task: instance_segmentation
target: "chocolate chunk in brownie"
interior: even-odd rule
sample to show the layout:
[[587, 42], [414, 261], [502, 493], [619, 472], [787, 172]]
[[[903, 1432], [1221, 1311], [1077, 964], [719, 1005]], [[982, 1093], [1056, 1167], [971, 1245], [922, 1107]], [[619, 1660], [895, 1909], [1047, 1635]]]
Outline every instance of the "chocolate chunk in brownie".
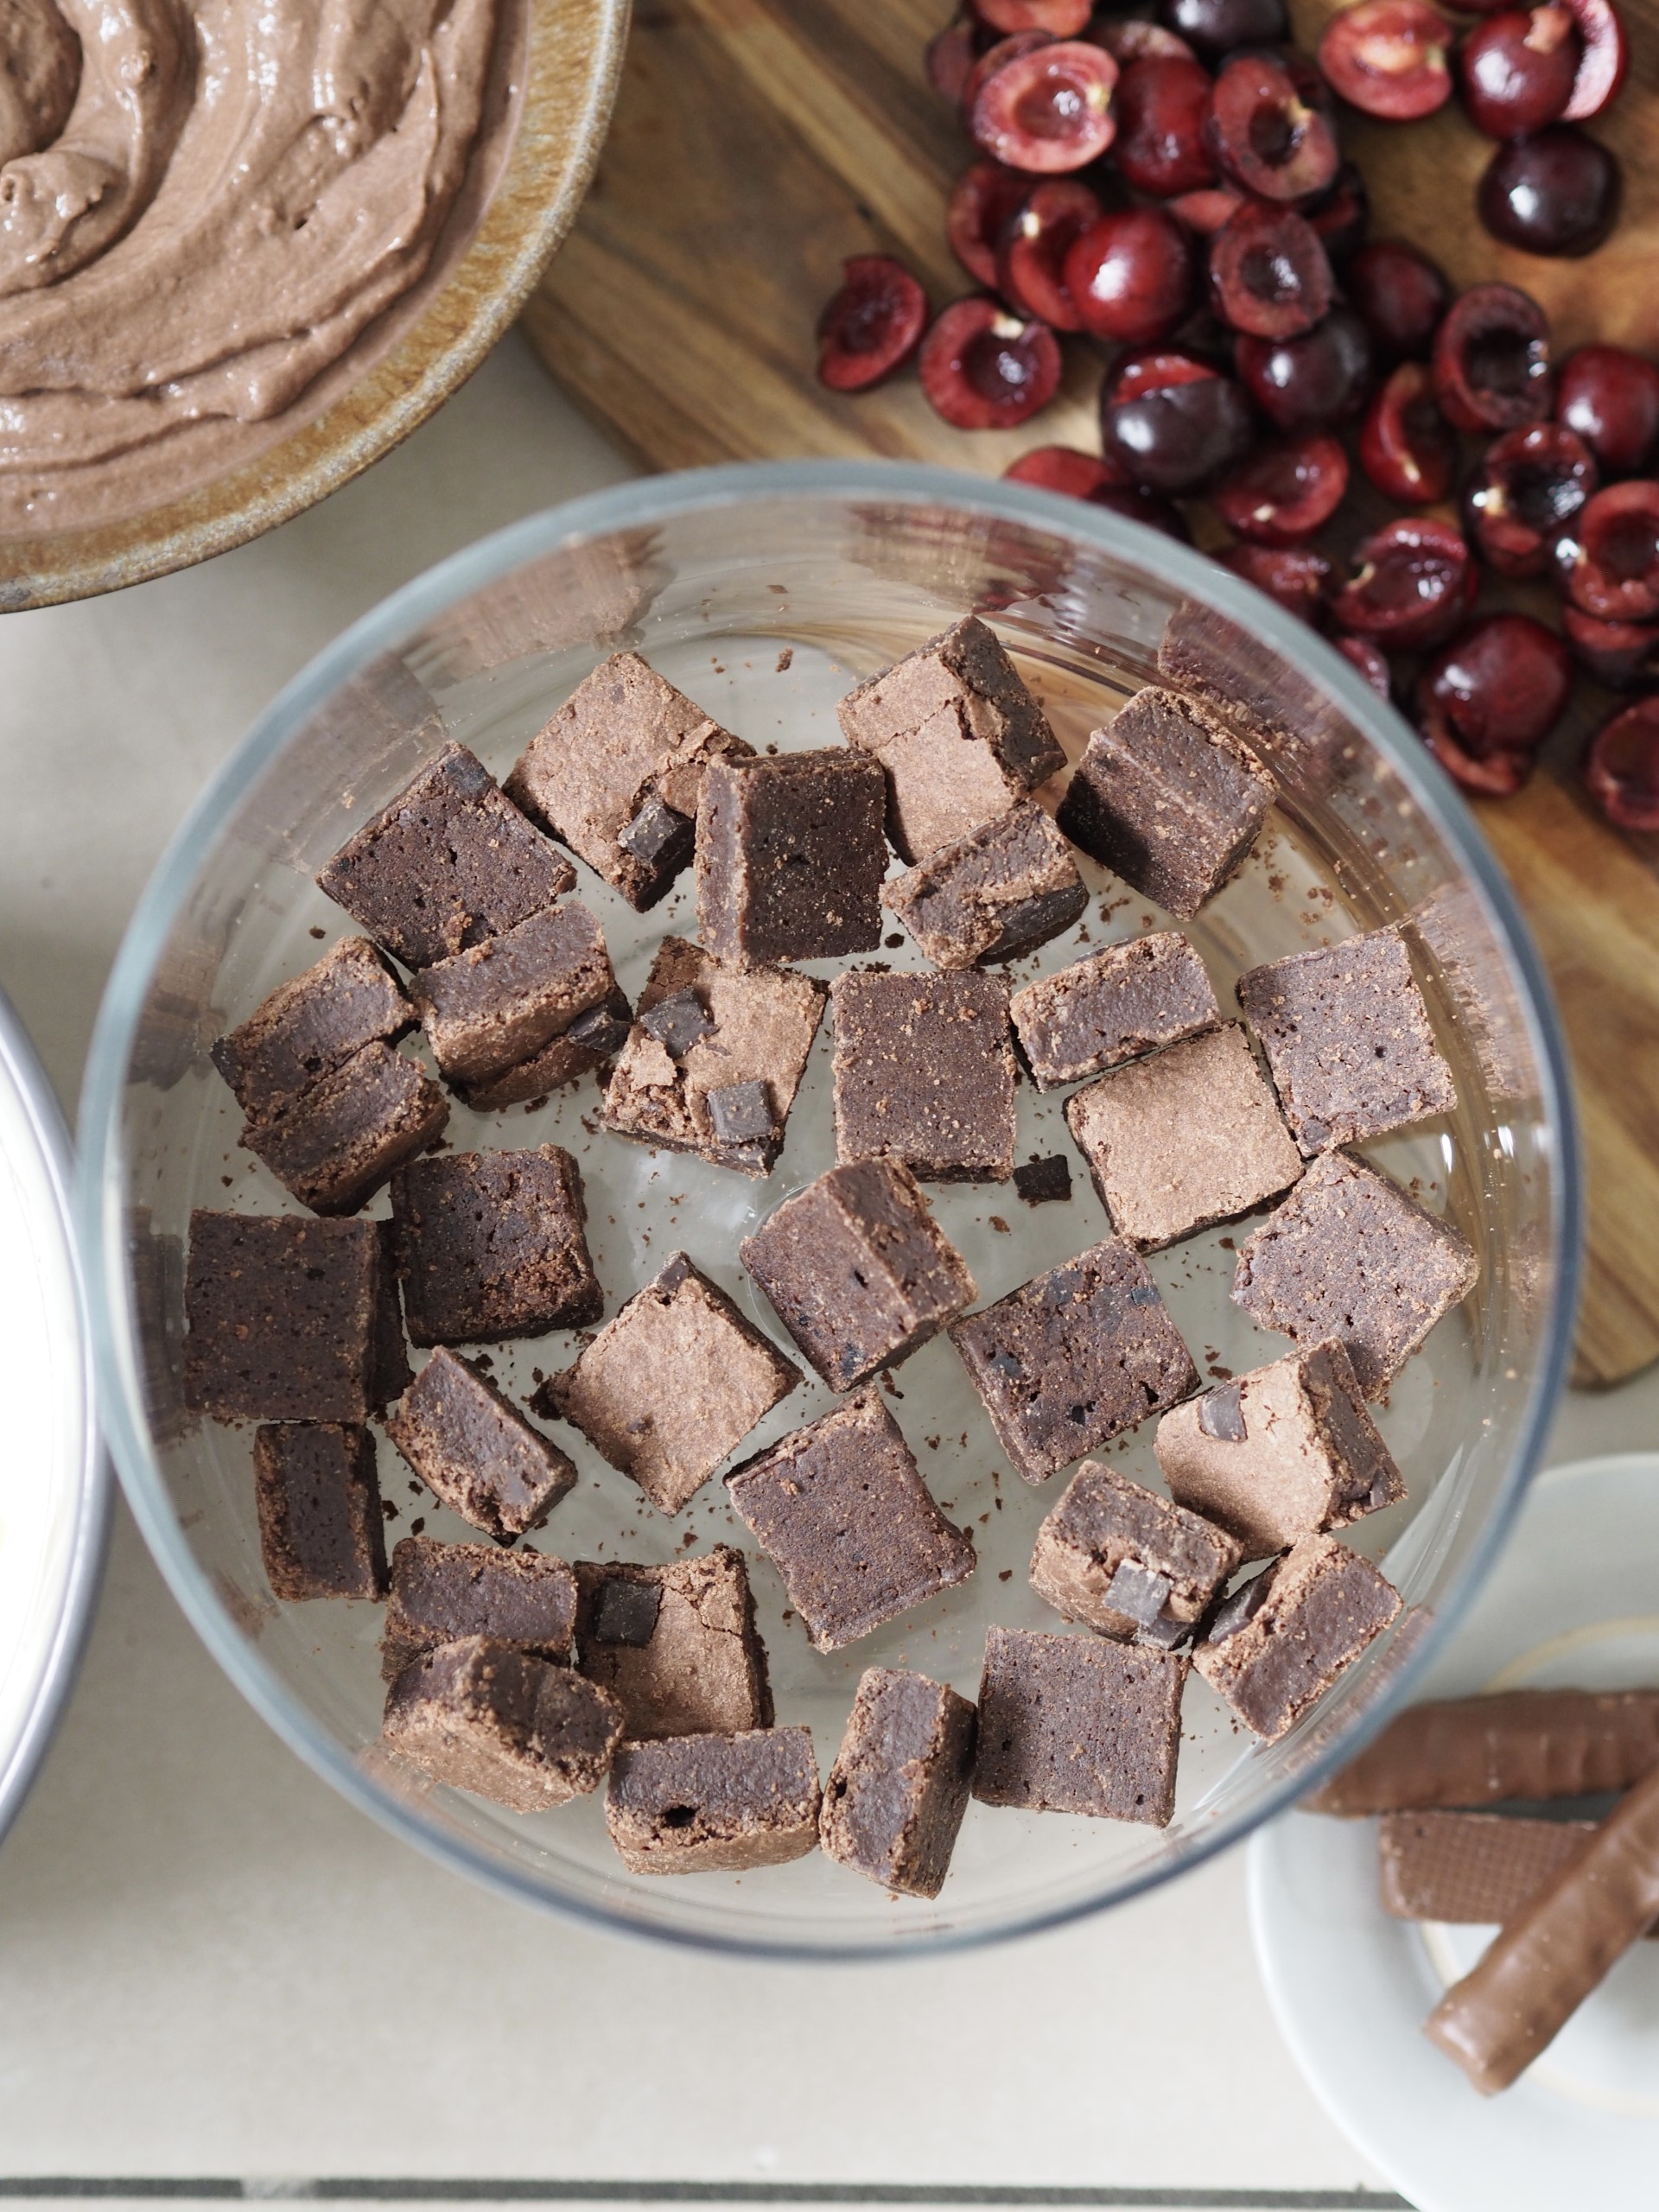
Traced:
[[1174, 1653], [1095, 1637], [992, 1628], [987, 1631], [979, 1704], [980, 1723], [973, 1796], [982, 1802], [1166, 1825], [1173, 1815], [1185, 1660]]
[[442, 1090], [416, 1062], [378, 1041], [365, 1046], [340, 1066], [267, 1110], [248, 1116], [239, 1141], [264, 1164], [297, 1199], [320, 1215], [341, 1215], [357, 1212], [404, 1163], [428, 1148], [444, 1130], [450, 1109]]
[[509, 796], [577, 854], [638, 910], [645, 911], [662, 898], [692, 857], [703, 774], [710, 760], [750, 758], [751, 747], [723, 728], [633, 652], [613, 655], [592, 672], [526, 749], [506, 781]]
[[1399, 1595], [1370, 1562], [1325, 1535], [1302, 1537], [1286, 1555], [1230, 1596], [1193, 1652], [1193, 1665], [1249, 1728], [1269, 1742], [1283, 1736], [1402, 1610]]
[[1185, 937], [1178, 931], [1160, 931], [1098, 951], [1052, 975], [1037, 978], [1013, 994], [1010, 1013], [1020, 1046], [1039, 1089], [1046, 1090], [1084, 1079], [1218, 1025], [1222, 1014], [1203, 963]]
[[1236, 1540], [1211, 1521], [1162, 1497], [1105, 1465], [1090, 1460], [1081, 1467], [1039, 1529], [1030, 1568], [1033, 1587], [1063, 1615], [1116, 1639], [1173, 1648], [1188, 1634], [1244, 1555]]
[[604, 1304], [586, 1244], [582, 1185], [575, 1160], [560, 1147], [546, 1146], [532, 1150], [449, 1154], [412, 1161], [393, 1178], [391, 1197], [396, 1248], [410, 1336], [417, 1345], [494, 1341], [592, 1324]]
[[1015, 1166], [1013, 1179], [1017, 1194], [1027, 1205], [1070, 1200], [1071, 1185], [1070, 1164], [1064, 1154], [1052, 1154]]
[[855, 752], [836, 748], [711, 766], [706, 777], [698, 826], [696, 877], [700, 935], [709, 954], [727, 966], [745, 969], [871, 950], [880, 944], [882, 926], [879, 893], [888, 864], [884, 828], [885, 784], [878, 764]]
[[257, 1504], [263, 1556], [271, 1590], [287, 1603], [321, 1598], [379, 1599], [387, 1592], [387, 1565], [372, 1433], [359, 1424], [295, 1421], [259, 1427], [253, 1450]]
[[381, 1643], [383, 1677], [393, 1681], [411, 1661], [439, 1645], [477, 1635], [514, 1646], [552, 1663], [571, 1662], [578, 1595], [575, 1574], [563, 1559], [526, 1549], [504, 1550], [494, 1545], [445, 1542], [423, 1535], [402, 1538], [391, 1554], [389, 1599]]
[[599, 1006], [581, 1015], [531, 1058], [485, 1082], [461, 1087], [463, 1101], [475, 1112], [493, 1112], [546, 1096], [588, 1073], [604, 1071], [625, 1046], [632, 1024], [632, 1010], [625, 994], [617, 988]]
[[613, 1768], [605, 1811], [611, 1841], [631, 1872], [667, 1874], [742, 1870], [787, 1862], [808, 1855], [817, 1846], [820, 1790], [810, 1732], [804, 1726], [695, 1735], [621, 1746]]
[[607, 1461], [632, 1478], [663, 1513], [676, 1514], [757, 1423], [801, 1381], [799, 1373], [683, 1253], [677, 1253], [583, 1350], [574, 1366], [550, 1378], [533, 1400], [538, 1410], [556, 1413], [578, 1427]]
[[970, 1303], [977, 1290], [965, 1263], [935, 1224], [926, 1198], [911, 1172], [897, 1160], [876, 1159], [837, 1166], [777, 1209], [740, 1247], [740, 1258], [808, 1361], [832, 1389], [850, 1390], [882, 1367], [897, 1363], [928, 1341]]
[[364, 937], [351, 937], [336, 943], [315, 965], [269, 994], [248, 1020], [218, 1039], [211, 1048], [213, 1060], [247, 1115], [267, 1114], [339, 1068], [370, 1043], [395, 1041], [415, 1025], [416, 1014], [396, 976], [376, 947]]
[[816, 1649], [836, 1650], [927, 1599], [968, 1579], [976, 1563], [973, 1540], [944, 1516], [920, 1476], [914, 1457], [876, 1389], [871, 1388], [734, 1471], [726, 1478], [733, 1505], [779, 1569]]
[[1445, 1313], [1468, 1294], [1479, 1275], [1478, 1262], [1466, 1241], [1450, 1224], [1421, 1210], [1395, 1183], [1343, 1152], [1315, 1159], [1297, 1188], [1239, 1249], [1231, 1296], [1260, 1326], [1281, 1332], [1303, 1346], [1341, 1339], [1363, 1395], [1377, 1397]]
[[1014, 1465], [1027, 1481], [1039, 1484], [1061, 1467], [1188, 1395], [1198, 1385], [1198, 1372], [1141, 1258], [1127, 1243], [1109, 1238], [950, 1327], [950, 1334]]
[[529, 1422], [514, 1405], [469, 1363], [440, 1345], [402, 1397], [383, 1417], [386, 1433], [409, 1465], [440, 1500], [469, 1523], [499, 1539], [509, 1539], [540, 1524], [575, 1484], [577, 1474], [569, 1457]]
[[465, 747], [451, 742], [382, 810], [336, 853], [317, 877], [319, 886], [393, 956], [412, 969], [423, 967], [508, 930], [550, 906], [575, 883], [575, 870], [504, 795], [483, 765]]
[[616, 993], [616, 984], [601, 925], [585, 906], [570, 900], [529, 918], [516, 927], [424, 969], [415, 979], [413, 995], [440, 1071], [458, 1088], [486, 1085], [540, 1053], [582, 1015], [605, 1007]]
[[365, 1221], [324, 1221], [300, 1216], [244, 1216], [199, 1209], [192, 1212], [185, 1290], [185, 1393], [189, 1406], [218, 1420], [361, 1422], [397, 1395], [409, 1381], [386, 1224]]
[[625, 1710], [626, 1737], [638, 1740], [771, 1727], [773, 1719], [766, 1650], [758, 1630], [743, 1554], [728, 1545], [718, 1545], [709, 1554], [658, 1567], [620, 1562], [579, 1562], [575, 1569], [580, 1594], [577, 1630], [580, 1667], [585, 1675], [616, 1696]]
[[1040, 708], [989, 627], [971, 615], [846, 695], [837, 710], [847, 741], [878, 760], [887, 778], [889, 835], [901, 857], [912, 864], [941, 845], [988, 823], [1065, 765], [1065, 757]]
[[597, 1789], [608, 1770], [622, 1733], [622, 1712], [613, 1699], [567, 1666], [550, 1663], [514, 1645], [477, 1635], [442, 1644], [411, 1662], [394, 1680], [386, 1701], [382, 1733], [386, 1745], [436, 1780], [523, 1813], [545, 1811]]
[[1031, 801], [1021, 801], [1010, 810], [930, 852], [920, 864], [883, 885], [881, 902], [906, 925], [927, 957], [943, 969], [957, 969], [1013, 958], [1053, 938], [1081, 918], [1089, 897], [1068, 844], [1046, 811]]
[[767, 1174], [781, 1153], [788, 1119], [826, 1001], [825, 985], [784, 969], [747, 973], [719, 967], [701, 947], [671, 936], [662, 942], [639, 1001], [639, 1015], [607, 1085], [603, 1117], [607, 1129], [639, 1141], [690, 1152], [753, 1176]]
[[1298, 1351], [1236, 1380], [1230, 1381], [1164, 1415], [1155, 1435], [1156, 1453], [1172, 1495], [1236, 1536], [1246, 1560], [1269, 1556], [1308, 1535], [1343, 1529], [1366, 1514], [1399, 1502], [1406, 1495], [1402, 1478], [1366, 1409], [1346, 1351], [1338, 1340]]
[[1237, 979], [1237, 1001], [1263, 1047], [1286, 1117], [1302, 1150], [1309, 1156], [1447, 1113], [1457, 1104], [1454, 1080], [1434, 1040], [1427, 1008], [1398, 928], [1385, 928], [1249, 970]]
[[835, 1764], [825, 1783], [819, 1834], [826, 1854], [896, 1894], [931, 1898], [939, 1895], [969, 1796], [976, 1723], [976, 1707], [951, 1689], [911, 1671], [871, 1668], [862, 1675]]
[[1092, 733], [1058, 810], [1058, 824], [1071, 841], [1139, 892], [1183, 919], [1192, 915], [1226, 882], [1250, 851], [1274, 797], [1274, 783], [1236, 738], [1204, 708], [1171, 690], [1148, 686], [1133, 697], [1104, 728]]
[[1154, 1056], [1113, 1070], [1071, 1096], [1065, 1116], [1116, 1230], [1142, 1250], [1159, 1249], [1211, 1224], [1234, 1217], [1281, 1193], [1300, 1177], [1303, 1161], [1239, 1025], [1230, 1024], [1184, 1040]]
[[1000, 1180], [1013, 1173], [1015, 1133], [1014, 1064], [1007, 1020], [1008, 991], [1002, 981], [971, 972], [938, 975], [843, 973], [831, 986], [830, 1001], [835, 1034], [834, 1096], [837, 1154], [843, 1161], [882, 1154], [899, 1158], [918, 1179], [931, 1180]]

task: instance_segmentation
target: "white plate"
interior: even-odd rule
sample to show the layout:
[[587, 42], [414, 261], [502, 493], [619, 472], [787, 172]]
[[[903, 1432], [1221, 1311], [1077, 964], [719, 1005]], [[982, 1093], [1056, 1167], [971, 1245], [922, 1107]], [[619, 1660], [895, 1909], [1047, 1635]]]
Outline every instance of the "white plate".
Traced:
[[[1257, 1954], [1276, 2018], [1304, 2075], [1335, 2121], [1421, 2212], [1573, 2212], [1578, 2205], [1644, 2206], [1659, 2202], [1659, 1942], [1638, 1944], [1525, 2076], [1503, 2095], [1484, 2100], [1421, 2031], [1443, 1989], [1474, 1963], [1492, 1930], [1415, 1926], [1389, 1918], [1378, 1902], [1376, 1821], [1344, 1821], [1293, 1812], [1255, 1838], [1249, 1855], [1249, 1899]], [[1638, 1453], [1556, 1467], [1536, 1480], [1510, 1543], [1458, 1635], [1421, 1688], [1424, 1697], [1536, 1684], [1604, 1688], [1659, 1686], [1659, 1454]]]

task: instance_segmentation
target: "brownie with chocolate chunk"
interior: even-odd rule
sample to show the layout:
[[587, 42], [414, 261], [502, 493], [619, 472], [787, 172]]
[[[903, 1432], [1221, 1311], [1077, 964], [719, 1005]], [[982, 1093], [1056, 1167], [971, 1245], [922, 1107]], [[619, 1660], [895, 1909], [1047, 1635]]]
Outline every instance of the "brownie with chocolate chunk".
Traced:
[[410, 1337], [418, 1345], [495, 1341], [590, 1324], [599, 1318], [603, 1302], [587, 1246], [581, 1178], [572, 1155], [557, 1146], [527, 1150], [448, 1154], [410, 1162], [392, 1179], [391, 1198], [395, 1243]]
[[315, 964], [270, 993], [249, 1019], [215, 1041], [210, 1056], [246, 1114], [266, 1114], [340, 1068], [370, 1043], [392, 1043], [415, 1026], [416, 1014], [391, 967], [367, 938], [352, 937], [339, 940]]
[[880, 945], [882, 925], [879, 894], [888, 861], [884, 828], [885, 784], [878, 764], [856, 753], [838, 747], [711, 766], [705, 776], [696, 850], [697, 905], [701, 939], [709, 953], [725, 966], [747, 969], [871, 950]]
[[938, 975], [843, 973], [830, 988], [834, 1033], [834, 1101], [837, 1155], [844, 1161], [882, 1154], [899, 1158], [919, 1179], [1001, 1181], [1013, 1173], [1015, 1133], [1014, 1065], [1007, 1020], [1008, 991], [1002, 981], [971, 972]]
[[372, 1433], [360, 1424], [294, 1421], [262, 1427], [255, 1433], [253, 1453], [257, 1515], [265, 1571], [274, 1595], [289, 1603], [325, 1598], [379, 1599], [387, 1592], [387, 1564]]
[[316, 877], [319, 886], [393, 956], [410, 968], [422, 968], [512, 928], [555, 902], [576, 880], [569, 862], [514, 806], [470, 750], [449, 742], [391, 802], [340, 849]]
[[450, 1107], [442, 1090], [414, 1060], [376, 1041], [300, 1092], [248, 1115], [239, 1139], [301, 1202], [320, 1215], [354, 1214], [404, 1163], [432, 1146], [447, 1124]]
[[516, 1104], [540, 1099], [588, 1073], [605, 1071], [626, 1044], [632, 1023], [632, 1008], [620, 988], [597, 1006], [575, 1018], [569, 1027], [528, 1059], [482, 1083], [466, 1085], [461, 1095], [468, 1107], [479, 1113], [500, 1111]]
[[945, 1518], [924, 1483], [913, 1456], [876, 1388], [868, 1388], [832, 1412], [733, 1471], [726, 1479], [733, 1505], [778, 1568], [816, 1649], [825, 1653], [840, 1649], [923, 1601], [966, 1580], [976, 1564], [973, 1540]]
[[422, 970], [414, 980], [412, 995], [439, 1069], [448, 1081], [463, 1090], [485, 1085], [540, 1053], [582, 1015], [606, 1005], [615, 995], [616, 983], [601, 928], [593, 915], [577, 901], [567, 901], [527, 918], [514, 928]]
[[827, 1855], [895, 1894], [932, 1898], [941, 1891], [969, 1797], [976, 1725], [976, 1707], [950, 1688], [899, 1669], [869, 1669], [861, 1676], [836, 1761], [825, 1783], [820, 1818], [820, 1842]]
[[1204, 964], [1186, 938], [1179, 931], [1160, 931], [1104, 949], [1048, 976], [1038, 977], [1013, 994], [1011, 1016], [1019, 1043], [1039, 1090], [1046, 1090], [1084, 1080], [1219, 1024], [1222, 1014]]
[[809, 1854], [817, 1845], [820, 1788], [810, 1732], [803, 1726], [695, 1735], [621, 1746], [614, 1761], [606, 1804], [607, 1831], [627, 1869], [640, 1875], [739, 1871], [789, 1862]]
[[1183, 1641], [1245, 1554], [1230, 1534], [1198, 1513], [1166, 1500], [1104, 1465], [1089, 1460], [1080, 1468], [1039, 1529], [1030, 1571], [1033, 1587], [1063, 1615], [1116, 1639], [1173, 1649]]
[[523, 1813], [547, 1810], [596, 1789], [606, 1777], [622, 1733], [622, 1712], [614, 1700], [567, 1666], [550, 1663], [514, 1645], [477, 1635], [445, 1643], [412, 1661], [393, 1681], [386, 1702], [381, 1733], [385, 1745], [438, 1781]]
[[931, 961], [947, 971], [1015, 958], [1056, 937], [1079, 919], [1087, 907], [1088, 893], [1068, 844], [1043, 809], [1023, 800], [1008, 811], [932, 849], [918, 865], [882, 886], [881, 902], [905, 924]]
[[1252, 849], [1275, 795], [1273, 781], [1239, 741], [1208, 710], [1173, 690], [1149, 685], [1129, 700], [1106, 728], [1092, 733], [1058, 810], [1058, 824], [1071, 841], [1137, 891], [1182, 919], [1192, 916], [1230, 879]]
[[506, 781], [507, 794], [642, 912], [659, 901], [692, 857], [703, 774], [710, 761], [750, 758], [751, 747], [719, 725], [634, 652], [613, 654], [588, 676], [527, 747]]
[[479, 1635], [518, 1648], [550, 1662], [568, 1663], [571, 1660], [577, 1605], [577, 1581], [571, 1567], [561, 1559], [527, 1549], [504, 1550], [494, 1545], [446, 1542], [421, 1535], [401, 1539], [391, 1554], [389, 1598], [381, 1643], [383, 1677], [391, 1681], [414, 1659], [441, 1644]]
[[1008, 1455], [1025, 1480], [1037, 1484], [1071, 1461], [1185, 1396], [1198, 1386], [1198, 1372], [1139, 1254], [1120, 1239], [1107, 1239], [953, 1325], [949, 1332]]
[[1040, 707], [988, 625], [971, 614], [845, 696], [837, 710], [847, 742], [879, 760], [888, 781], [888, 833], [901, 858], [912, 863], [992, 820], [1065, 765], [1065, 756]]
[[1228, 1597], [1193, 1652], [1193, 1665], [1248, 1727], [1268, 1741], [1279, 1739], [1323, 1695], [1348, 1665], [1401, 1611], [1401, 1597], [1370, 1561], [1325, 1535], [1302, 1537], [1284, 1556]]
[[928, 1341], [969, 1304], [977, 1292], [964, 1261], [939, 1230], [915, 1177], [899, 1161], [874, 1158], [836, 1166], [775, 1210], [739, 1248], [741, 1262], [767, 1298], [797, 1346], [832, 1389], [850, 1390], [882, 1367], [897, 1363]]
[[1173, 1815], [1186, 1660], [1166, 1651], [1095, 1637], [993, 1628], [987, 1631], [979, 1704], [980, 1722], [973, 1794], [981, 1802], [1166, 1825]]
[[1031, 1205], [1070, 1200], [1071, 1183], [1070, 1163], [1064, 1154], [1051, 1154], [1014, 1166], [1013, 1179], [1017, 1194], [1025, 1203]]
[[769, 1728], [774, 1719], [766, 1650], [759, 1632], [743, 1554], [722, 1543], [706, 1554], [658, 1567], [628, 1562], [577, 1562], [579, 1664], [583, 1673], [618, 1698], [625, 1710], [627, 1738], [635, 1740]]
[[575, 1484], [574, 1464], [470, 1363], [440, 1345], [402, 1397], [383, 1417], [385, 1432], [409, 1465], [439, 1499], [461, 1517], [498, 1539], [509, 1539], [540, 1524]]

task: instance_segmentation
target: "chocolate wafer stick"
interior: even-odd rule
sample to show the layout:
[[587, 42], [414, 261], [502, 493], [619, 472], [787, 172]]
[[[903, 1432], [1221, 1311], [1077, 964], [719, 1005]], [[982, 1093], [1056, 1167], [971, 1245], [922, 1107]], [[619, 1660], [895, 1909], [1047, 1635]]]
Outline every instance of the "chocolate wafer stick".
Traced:
[[1624, 1789], [1659, 1765], [1659, 1690], [1637, 1690], [1605, 1694], [1573, 1690], [1524, 1690], [1415, 1707], [1402, 1713], [1338, 1776], [1306, 1801], [1306, 1809], [1347, 1817], [1441, 1807], [1472, 1808], [1509, 1800], [1540, 1801]]

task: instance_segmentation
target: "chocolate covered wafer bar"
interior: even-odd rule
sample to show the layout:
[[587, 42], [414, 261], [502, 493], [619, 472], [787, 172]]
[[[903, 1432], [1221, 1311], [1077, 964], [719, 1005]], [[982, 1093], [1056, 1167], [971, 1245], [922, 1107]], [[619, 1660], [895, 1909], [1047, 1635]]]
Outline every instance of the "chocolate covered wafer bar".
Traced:
[[1595, 1828], [1593, 1821], [1522, 1817], [1478, 1812], [1428, 1810], [1387, 1814], [1381, 1821], [1378, 1840], [1381, 1898], [1385, 1910], [1396, 1918], [1453, 1923], [1503, 1924], [1579, 1853]]

